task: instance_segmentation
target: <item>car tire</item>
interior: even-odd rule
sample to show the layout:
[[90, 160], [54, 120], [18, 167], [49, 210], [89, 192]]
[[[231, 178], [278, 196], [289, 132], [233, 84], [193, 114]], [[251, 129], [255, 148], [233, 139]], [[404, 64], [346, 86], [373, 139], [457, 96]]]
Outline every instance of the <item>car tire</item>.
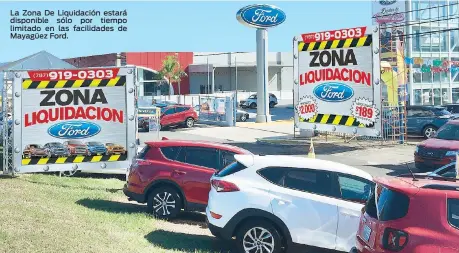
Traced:
[[428, 139], [428, 138], [432, 138], [434, 134], [435, 134], [438, 129], [434, 126], [429, 125], [424, 128], [422, 133], [424, 137]]
[[274, 108], [275, 104], [272, 100], [270, 103], [269, 101], [269, 108]]
[[247, 118], [245, 114], [243, 114], [242, 116], [241, 114], [240, 121], [243, 122], [247, 121]]
[[251, 103], [250, 106], [251, 109], [255, 109], [257, 106], [257, 104], [255, 103]]
[[194, 125], [194, 119], [190, 117], [188, 118], [187, 118], [185, 122], [185, 126], [188, 128], [192, 128]]
[[147, 208], [147, 212], [152, 215], [156, 218], [165, 220], [169, 220], [175, 218], [180, 212], [182, 208], [182, 199], [178, 191], [171, 187], [166, 186], [164, 187], [159, 187], [155, 189], [148, 195]]
[[[236, 235], [236, 241], [238, 252], [253, 253], [258, 252], [275, 253], [279, 253], [284, 251], [284, 247], [281, 234], [273, 224], [267, 221], [263, 220], [250, 220], [241, 226]], [[263, 244], [266, 248], [262, 251], [258, 250], [259, 247], [263, 247]], [[251, 239], [255, 237], [255, 241]], [[255, 248], [249, 248], [255, 246]]]

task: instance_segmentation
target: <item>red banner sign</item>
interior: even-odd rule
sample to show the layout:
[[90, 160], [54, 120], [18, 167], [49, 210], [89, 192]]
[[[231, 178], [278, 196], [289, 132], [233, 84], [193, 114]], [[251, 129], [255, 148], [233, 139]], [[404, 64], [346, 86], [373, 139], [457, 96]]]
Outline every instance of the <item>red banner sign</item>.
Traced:
[[98, 79], [108, 79], [115, 78], [118, 74], [120, 68], [96, 68], [92, 69], [85, 69], [51, 70], [28, 71], [29, 76], [32, 81], [46, 81], [69, 80], [75, 80]]
[[338, 30], [319, 32], [314, 33], [302, 34], [302, 38], [304, 43], [318, 42], [327, 41], [340, 40], [358, 38], [365, 36], [366, 28], [367, 27], [358, 27], [356, 28], [351, 28]]

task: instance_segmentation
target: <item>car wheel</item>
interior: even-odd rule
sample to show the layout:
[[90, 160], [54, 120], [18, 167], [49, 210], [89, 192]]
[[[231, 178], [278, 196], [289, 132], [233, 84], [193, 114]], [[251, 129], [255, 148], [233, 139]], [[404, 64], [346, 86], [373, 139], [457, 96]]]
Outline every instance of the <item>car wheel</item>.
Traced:
[[257, 106], [257, 104], [255, 103], [251, 103], [250, 106], [251, 109], [255, 109]]
[[437, 128], [433, 126], [426, 126], [423, 131], [423, 136], [426, 138], [432, 138], [435, 134], [437, 130]]
[[246, 115], [244, 113], [242, 116], [241, 114], [240, 120], [241, 122], [245, 122], [247, 119]]
[[151, 214], [155, 217], [161, 219], [169, 220], [174, 218], [178, 215], [182, 208], [182, 200], [180, 194], [174, 188], [170, 187], [160, 187], [155, 189], [150, 193], [148, 197], [147, 208], [147, 212]]
[[192, 128], [194, 125], [194, 119], [190, 117], [191, 118], [187, 118], [185, 122], [185, 126], [188, 128]]
[[275, 104], [272, 100], [270, 103], [269, 101], [269, 108], [274, 108]]
[[270, 223], [266, 221], [262, 220], [253, 220], [255, 221], [250, 221], [243, 225], [239, 230], [236, 236], [236, 241], [238, 249], [238, 252], [253, 253], [279, 253], [283, 251], [282, 238], [280, 232]]

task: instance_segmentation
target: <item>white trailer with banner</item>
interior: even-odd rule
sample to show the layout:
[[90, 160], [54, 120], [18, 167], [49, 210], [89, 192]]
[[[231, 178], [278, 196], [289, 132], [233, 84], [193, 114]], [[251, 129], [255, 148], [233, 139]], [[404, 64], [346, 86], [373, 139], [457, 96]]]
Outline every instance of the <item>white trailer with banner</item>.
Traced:
[[358, 27], [348, 29], [304, 34], [294, 37], [293, 43], [294, 65], [294, 93], [295, 123], [297, 128], [307, 130], [316, 130], [322, 132], [331, 132], [364, 136], [381, 137], [381, 96], [379, 50], [379, 33], [377, 28]]
[[4, 110], [11, 110], [13, 123], [10, 139], [9, 148], [4, 148], [4, 173], [30, 173], [37, 172], [101, 170], [128, 168], [136, 153], [136, 120], [135, 99], [136, 83], [134, 67], [79, 69], [13, 71], [4, 76], [11, 76], [12, 106], [3, 105]]

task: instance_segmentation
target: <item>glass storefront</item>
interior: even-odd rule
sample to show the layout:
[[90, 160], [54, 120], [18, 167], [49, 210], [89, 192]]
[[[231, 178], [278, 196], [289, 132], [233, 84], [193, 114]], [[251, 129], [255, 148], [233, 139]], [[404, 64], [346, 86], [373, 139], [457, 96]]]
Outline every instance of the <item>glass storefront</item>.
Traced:
[[143, 95], [146, 96], [170, 95], [170, 86], [168, 82], [160, 76], [158, 72], [152, 71], [148, 69], [140, 68], [138, 68], [138, 72], [137, 73], [140, 84], [141, 83], [140, 87], [143, 87]]
[[441, 1], [416, 1], [412, 0], [412, 14], [408, 16], [408, 21], [411, 27], [412, 35], [406, 38], [411, 39], [413, 63], [411, 69], [413, 73], [413, 77], [411, 85], [413, 94], [411, 103], [418, 105], [444, 105], [450, 103], [459, 103], [459, 31], [453, 29], [459, 27], [459, 0]]

